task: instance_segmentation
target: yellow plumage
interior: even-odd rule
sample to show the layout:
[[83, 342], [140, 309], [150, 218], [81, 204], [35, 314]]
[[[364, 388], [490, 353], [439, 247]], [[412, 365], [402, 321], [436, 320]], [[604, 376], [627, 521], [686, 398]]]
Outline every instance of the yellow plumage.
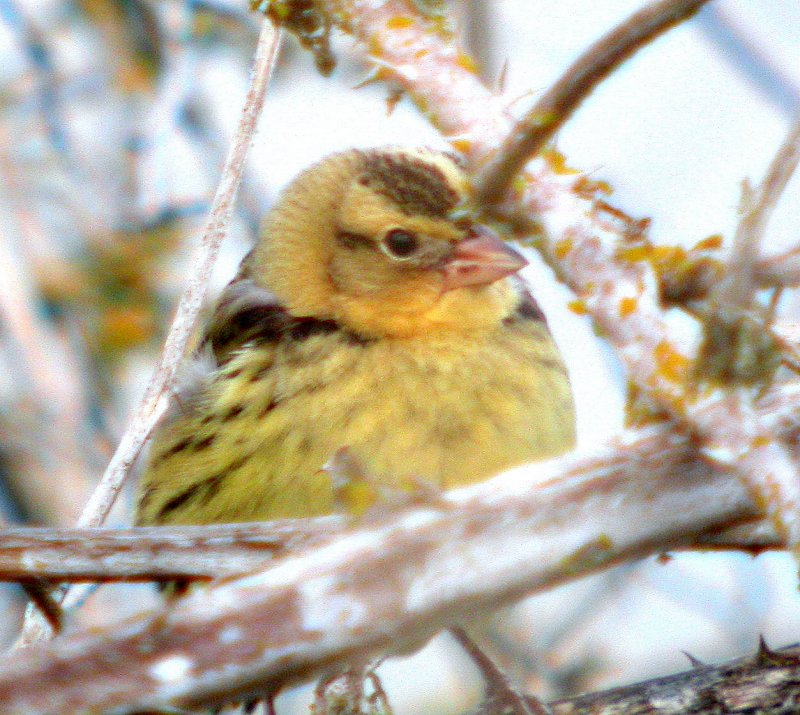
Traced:
[[234, 522], [320, 515], [334, 510], [333, 489], [321, 466], [340, 448], [347, 446], [372, 478], [391, 487], [413, 476], [447, 488], [483, 480], [509, 467], [569, 450], [574, 441], [573, 405], [566, 370], [535, 303], [513, 273], [523, 265], [521, 258], [468, 218], [468, 183], [454, 159], [438, 152], [392, 148], [334, 155], [297, 177], [267, 218], [261, 240], [221, 298], [207, 332], [206, 347], [216, 362], [210, 374], [184, 396], [157, 430], [140, 485], [136, 520], [138, 524]]

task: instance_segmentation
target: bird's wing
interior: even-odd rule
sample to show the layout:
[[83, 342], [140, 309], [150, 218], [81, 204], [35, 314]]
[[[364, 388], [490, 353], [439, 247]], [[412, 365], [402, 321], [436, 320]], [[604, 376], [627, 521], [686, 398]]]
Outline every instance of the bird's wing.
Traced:
[[[254, 502], [252, 484], [242, 488], [243, 475], [258, 471], [259, 479], [271, 487], [269, 469], [282, 469], [281, 464], [265, 454], [264, 442], [271, 444], [280, 456], [286, 428], [294, 426], [295, 413], [285, 407], [298, 394], [302, 396], [320, 387], [319, 361], [340, 346], [352, 349], [366, 340], [342, 329], [335, 321], [303, 316], [292, 316], [269, 291], [258, 285], [250, 275], [246, 258], [240, 271], [223, 292], [211, 317], [195, 362], [205, 363], [205, 371], [194, 369], [195, 375], [179, 388], [169, 412], [156, 428], [146, 466], [140, 480], [136, 520], [138, 524], [167, 523], [202, 523], [247, 518]], [[330, 367], [321, 376], [330, 381]]]
[[211, 352], [218, 367], [227, 363], [235, 353], [250, 342], [275, 343], [290, 326], [291, 318], [288, 313], [269, 290], [257, 284], [250, 276], [250, 259], [252, 252], [244, 258], [237, 274], [225, 288], [218, 301], [212, 316], [208, 323], [201, 348]]

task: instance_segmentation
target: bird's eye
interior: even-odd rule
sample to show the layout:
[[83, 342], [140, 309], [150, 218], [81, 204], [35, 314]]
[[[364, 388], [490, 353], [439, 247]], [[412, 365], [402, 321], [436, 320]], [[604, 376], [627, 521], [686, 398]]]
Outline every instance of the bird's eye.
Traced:
[[419, 246], [419, 239], [414, 233], [401, 229], [392, 229], [387, 233], [382, 242], [386, 252], [392, 257], [401, 259], [408, 258], [416, 252]]

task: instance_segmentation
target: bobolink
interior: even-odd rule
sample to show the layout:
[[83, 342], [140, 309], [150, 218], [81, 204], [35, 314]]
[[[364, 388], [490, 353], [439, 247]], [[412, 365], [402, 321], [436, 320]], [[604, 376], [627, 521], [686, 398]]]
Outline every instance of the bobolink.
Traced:
[[562, 453], [574, 443], [574, 410], [567, 373], [539, 308], [516, 273], [527, 261], [469, 215], [469, 181], [453, 156], [428, 149], [385, 148], [347, 151], [330, 156], [296, 177], [267, 216], [260, 239], [220, 298], [200, 350], [214, 359], [211, 371], [181, 397], [157, 429], [140, 484], [136, 520], [139, 524], [238, 522], [321, 515], [334, 510], [334, 489], [322, 465], [345, 445], [374, 480], [392, 487], [410, 477], [427, 480], [445, 489], [483, 480], [508, 467]]

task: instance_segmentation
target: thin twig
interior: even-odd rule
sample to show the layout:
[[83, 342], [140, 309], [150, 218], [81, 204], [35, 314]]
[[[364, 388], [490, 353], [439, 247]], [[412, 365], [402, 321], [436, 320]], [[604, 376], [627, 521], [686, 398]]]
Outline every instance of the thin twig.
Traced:
[[169, 391], [185, 353], [200, 312], [213, 266], [232, 213], [245, 162], [253, 137], [273, 68], [279, 42], [279, 34], [270, 21], [265, 19], [258, 41], [253, 72], [238, 130], [227, 156], [220, 181], [211, 206], [209, 219], [200, 243], [193, 257], [189, 280], [181, 296], [175, 316], [169, 329], [161, 359], [146, 389], [141, 402], [103, 476], [100, 483], [87, 504], [79, 521], [78, 526], [100, 526], [104, 521], [147, 437], [165, 409]]
[[[193, 258], [190, 274], [168, 333], [160, 361], [148, 384], [143, 397], [98, 485], [85, 506], [78, 521], [78, 526], [85, 527], [101, 526], [107, 516], [149, 434], [167, 407], [169, 391], [185, 353], [200, 312], [213, 266], [231, 216], [244, 165], [261, 111], [277, 53], [280, 35], [269, 19], [264, 21], [257, 45], [253, 71], [238, 130], [227, 156], [219, 185], [214, 197], [205, 231]], [[32, 611], [28, 611], [19, 644], [24, 645], [47, 637], [50, 633]]]
[[762, 286], [795, 286], [800, 285], [800, 247], [795, 247], [787, 251], [767, 259], [763, 259], [755, 266], [755, 277]]
[[462, 627], [454, 626], [449, 629], [450, 634], [464, 650], [479, 670], [483, 678], [485, 689], [484, 703], [481, 707], [481, 712], [492, 712], [497, 711], [511, 715], [552, 715], [551, 711], [537, 698], [533, 696], [525, 697], [517, 692], [507, 677], [493, 661], [466, 632]]
[[661, 0], [636, 12], [588, 48], [517, 124], [498, 152], [496, 158], [485, 167], [476, 181], [477, 199], [480, 205], [491, 206], [502, 199], [510, 187], [513, 179], [530, 159], [537, 154], [572, 115], [578, 107], [601, 82], [637, 51], [668, 30], [697, 13], [709, 0]]
[[730, 280], [723, 281], [714, 297], [719, 305], [743, 308], [750, 308], [756, 287], [755, 272], [767, 224], [782, 193], [795, 170], [800, 159], [800, 116], [794, 123], [773, 159], [761, 184], [755, 189], [744, 189], [742, 204], [742, 216], [735, 234], [729, 268]]
[[28, 597], [45, 619], [52, 631], [56, 633], [60, 632], [63, 622], [64, 613], [61, 604], [54, 595], [51, 585], [49, 582], [38, 579], [20, 580], [21, 585]]

